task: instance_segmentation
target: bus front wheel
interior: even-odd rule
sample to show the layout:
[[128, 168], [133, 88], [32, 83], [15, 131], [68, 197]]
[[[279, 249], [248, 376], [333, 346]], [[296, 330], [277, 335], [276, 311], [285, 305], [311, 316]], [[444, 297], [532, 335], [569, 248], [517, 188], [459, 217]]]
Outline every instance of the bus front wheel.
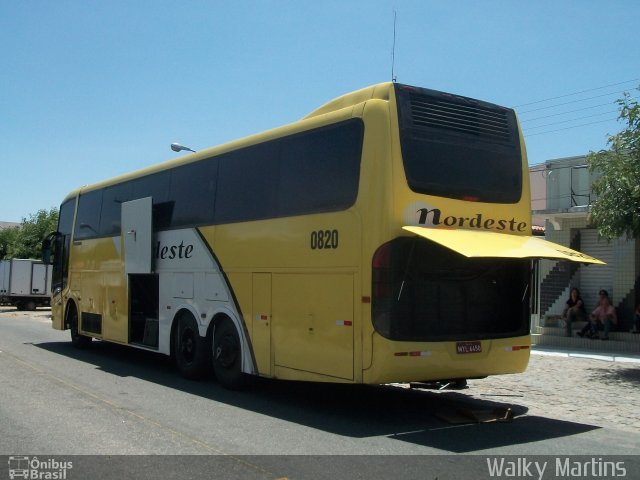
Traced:
[[201, 379], [207, 371], [208, 353], [208, 341], [200, 336], [197, 324], [193, 316], [189, 313], [183, 313], [175, 320], [178, 322], [175, 329], [175, 335], [173, 343], [174, 347], [174, 356], [178, 369], [183, 377], [190, 379]]
[[78, 328], [78, 316], [76, 307], [74, 305], [70, 305], [67, 314], [67, 324], [70, 328], [71, 340], [73, 346], [80, 349], [85, 349], [89, 347], [92, 341], [92, 338], [83, 335], [79, 333]]
[[245, 377], [241, 370], [241, 348], [240, 339], [236, 328], [234, 324], [229, 318], [225, 317], [216, 323], [214, 331], [213, 346], [213, 368], [218, 382], [224, 387], [230, 389], [238, 389], [244, 386], [245, 382]]

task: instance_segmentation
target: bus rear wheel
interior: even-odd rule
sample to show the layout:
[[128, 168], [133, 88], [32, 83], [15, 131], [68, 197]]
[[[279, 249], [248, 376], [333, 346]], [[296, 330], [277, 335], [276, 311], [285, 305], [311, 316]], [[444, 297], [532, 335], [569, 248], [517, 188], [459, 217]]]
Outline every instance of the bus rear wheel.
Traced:
[[241, 345], [239, 336], [236, 328], [234, 324], [229, 318], [225, 317], [216, 323], [214, 332], [213, 345], [213, 368], [218, 382], [224, 387], [230, 389], [237, 389], [242, 388], [245, 384], [246, 378], [241, 369]]
[[183, 377], [194, 380], [202, 378], [206, 374], [208, 363], [208, 341], [200, 336], [197, 324], [193, 316], [189, 313], [183, 313], [177, 318], [177, 322], [173, 344], [174, 348], [174, 356], [178, 369]]
[[74, 305], [70, 305], [67, 314], [67, 324], [70, 328], [71, 340], [73, 346], [80, 349], [85, 349], [89, 347], [92, 341], [92, 338], [83, 335], [79, 333], [78, 328], [78, 316], [76, 307]]

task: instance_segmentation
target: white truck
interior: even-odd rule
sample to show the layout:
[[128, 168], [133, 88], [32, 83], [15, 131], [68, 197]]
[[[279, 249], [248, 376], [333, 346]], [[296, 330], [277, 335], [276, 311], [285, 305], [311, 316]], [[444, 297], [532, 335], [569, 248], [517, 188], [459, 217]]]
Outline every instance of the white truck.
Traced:
[[0, 260], [0, 304], [15, 305], [18, 310], [34, 310], [39, 306], [49, 306], [51, 297], [51, 284], [52, 274], [51, 265], [45, 265], [42, 261], [29, 259], [11, 259], [9, 260]]

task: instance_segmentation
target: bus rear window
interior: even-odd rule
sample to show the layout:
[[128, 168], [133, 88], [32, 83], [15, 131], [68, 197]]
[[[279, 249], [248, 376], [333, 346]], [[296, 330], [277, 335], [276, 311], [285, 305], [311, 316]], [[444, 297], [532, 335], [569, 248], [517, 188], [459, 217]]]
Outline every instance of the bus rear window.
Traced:
[[381, 246], [372, 259], [372, 321], [377, 332], [388, 339], [406, 341], [431, 341], [472, 340], [526, 335], [529, 330], [529, 293], [530, 259], [468, 258], [435, 243], [416, 237], [401, 237]]
[[491, 203], [515, 203], [520, 200], [522, 192], [522, 156], [516, 119], [512, 110], [487, 103], [431, 90], [396, 85], [396, 93], [403, 160], [408, 186], [417, 193], [465, 200], [469, 199]]

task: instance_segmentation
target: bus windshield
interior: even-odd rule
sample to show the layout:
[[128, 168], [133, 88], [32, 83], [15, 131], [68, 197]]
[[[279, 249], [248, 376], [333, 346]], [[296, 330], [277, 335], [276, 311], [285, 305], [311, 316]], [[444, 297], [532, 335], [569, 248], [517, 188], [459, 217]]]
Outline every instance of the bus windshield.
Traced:
[[515, 203], [520, 200], [522, 192], [522, 156], [516, 119], [512, 110], [484, 102], [426, 89], [396, 85], [396, 89], [401, 145], [405, 172], [409, 186], [414, 192], [451, 198], [492, 203]]

